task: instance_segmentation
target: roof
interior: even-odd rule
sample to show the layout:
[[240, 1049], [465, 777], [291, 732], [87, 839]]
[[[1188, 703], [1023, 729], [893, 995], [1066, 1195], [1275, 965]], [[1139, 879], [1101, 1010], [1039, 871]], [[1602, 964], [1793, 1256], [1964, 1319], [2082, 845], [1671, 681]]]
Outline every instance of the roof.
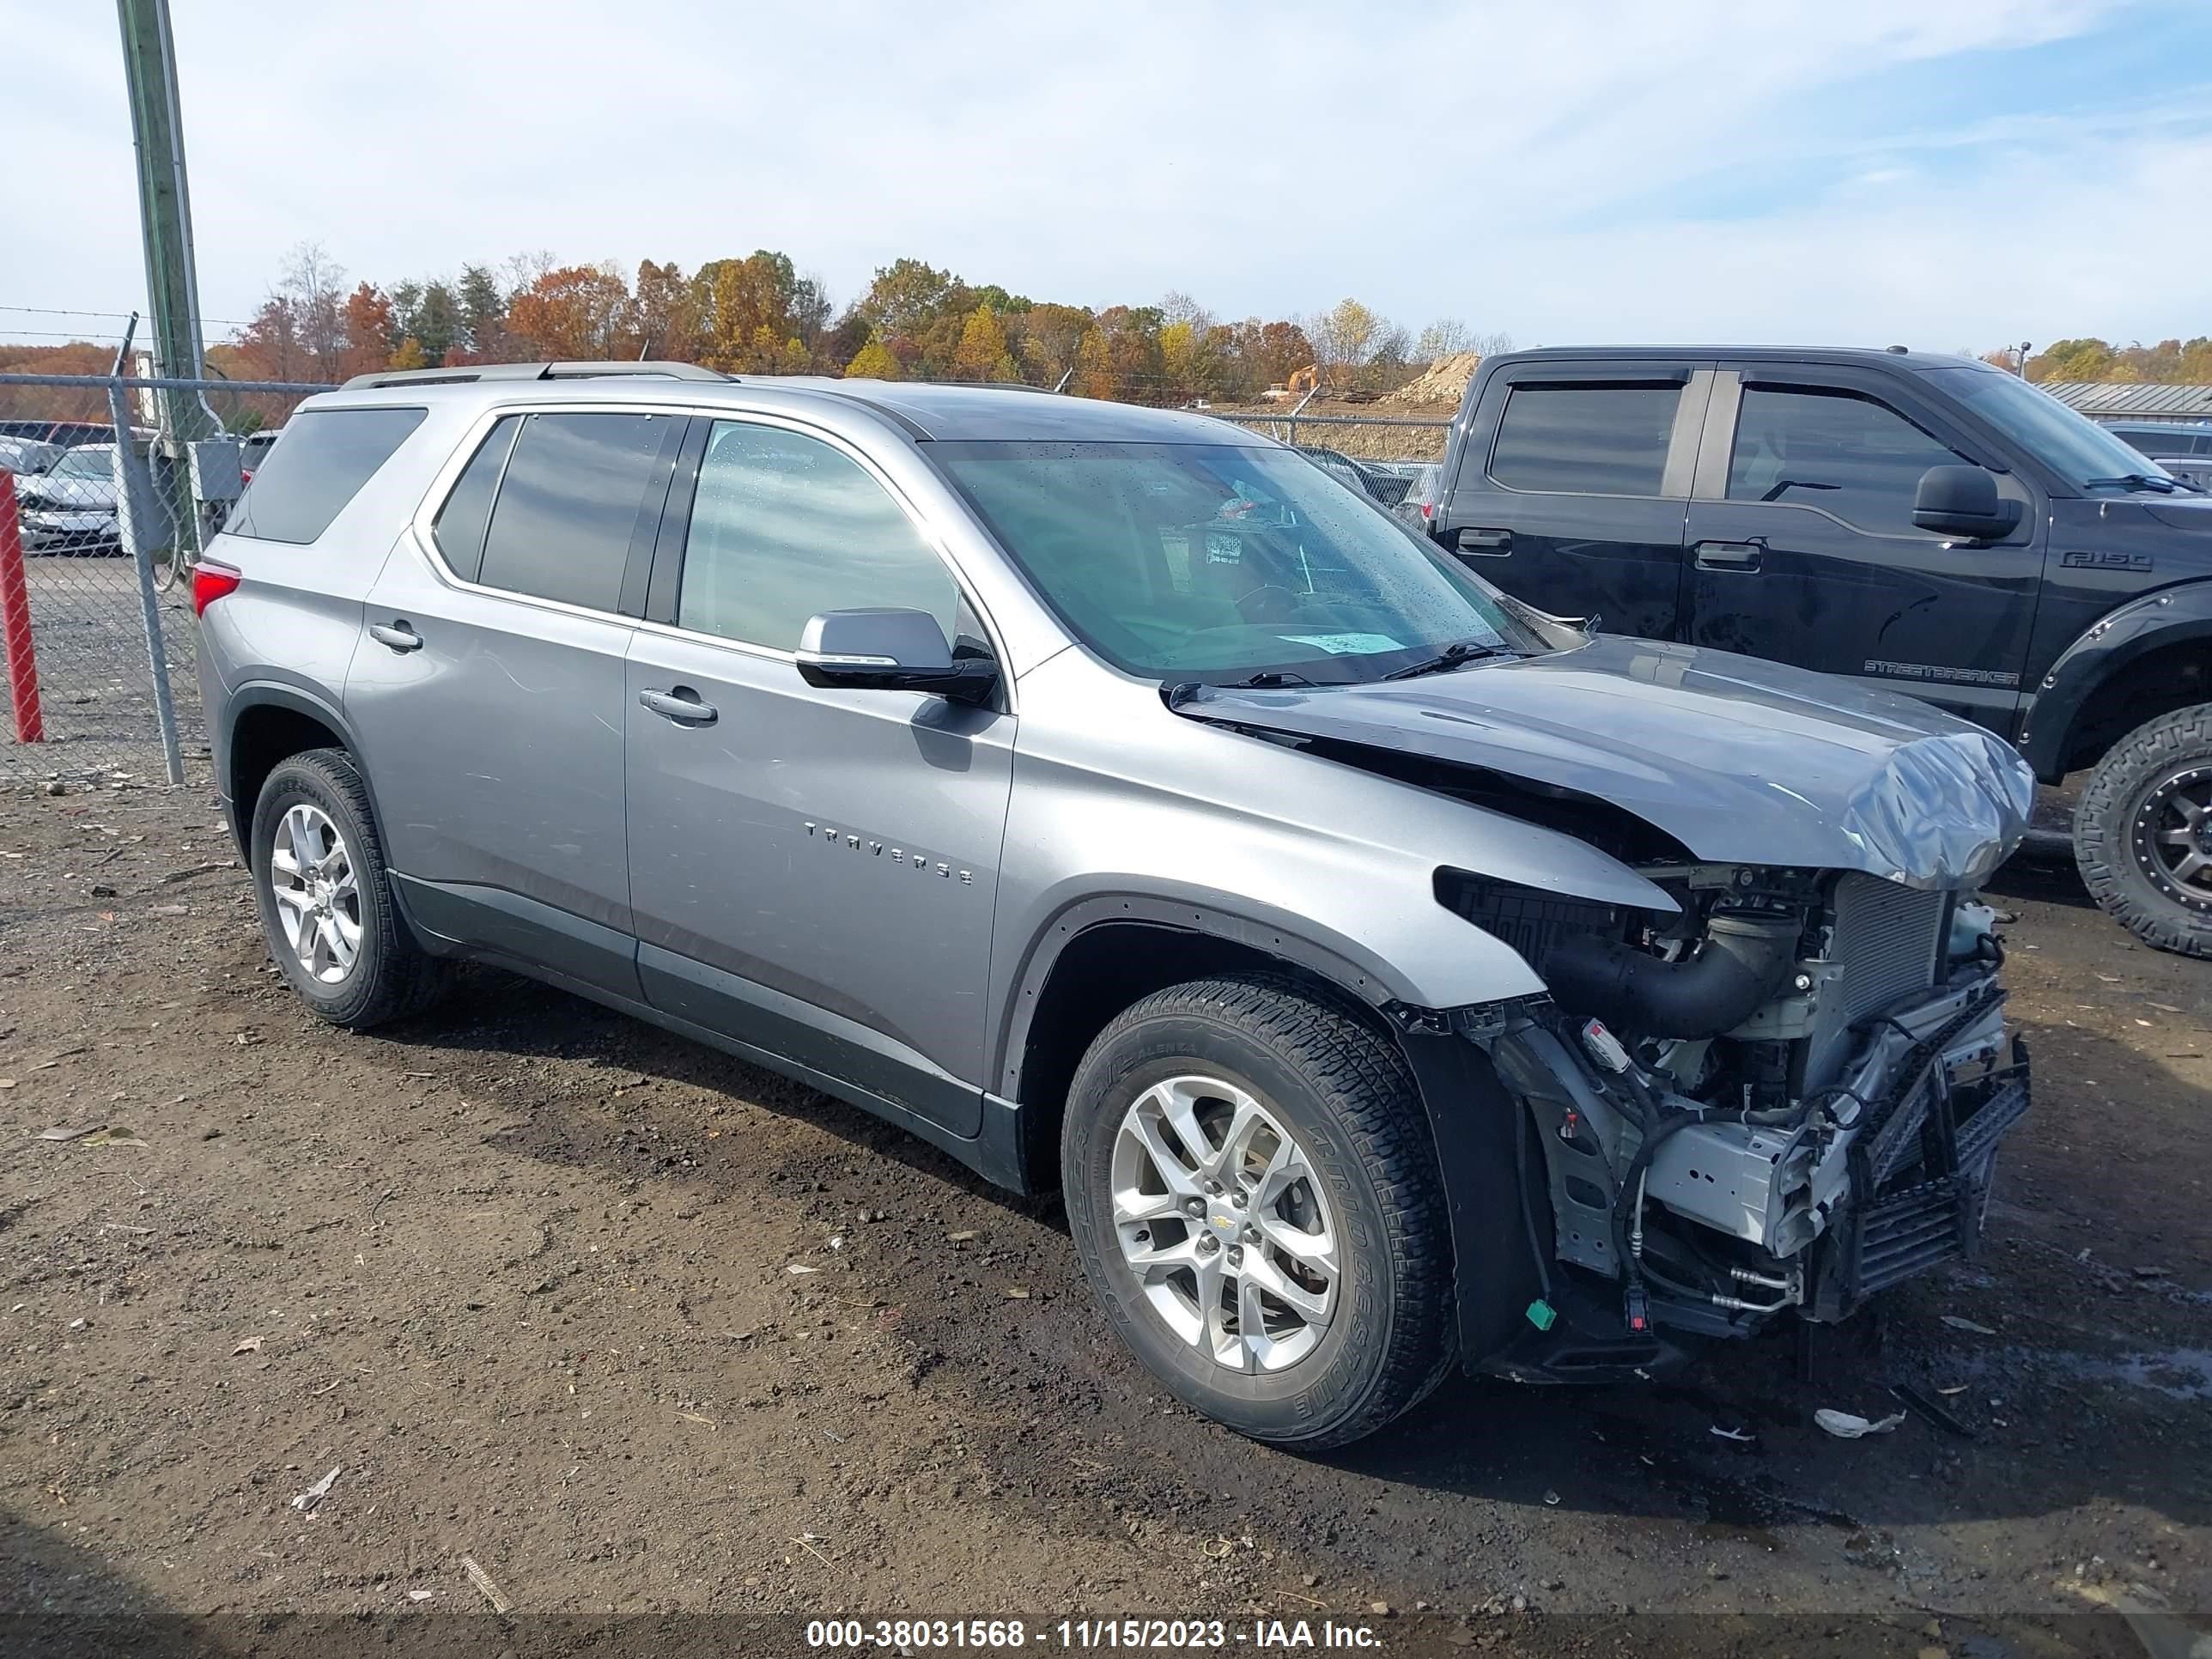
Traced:
[[2139, 383], [2066, 382], [2045, 384], [2043, 389], [2082, 413], [2097, 416], [2142, 417], [2171, 420], [2212, 418], [2212, 386]]
[[1708, 357], [1739, 362], [1817, 362], [1832, 364], [1870, 363], [1888, 368], [1901, 366], [1917, 370], [1965, 368], [2005, 373], [1977, 359], [1948, 353], [1929, 353], [1899, 348], [1819, 346], [1698, 344], [1666, 345], [1591, 345], [1545, 348], [1497, 355], [1484, 361], [1484, 368], [1505, 362], [1565, 361], [1596, 358], [1620, 361], [1656, 360], [1671, 363]]
[[744, 405], [790, 408], [793, 396], [874, 410], [916, 440], [1171, 442], [1249, 446], [1273, 441], [1210, 416], [1068, 396], [1021, 384], [953, 384], [839, 379], [820, 376], [732, 376], [690, 364], [647, 363], [505, 364], [367, 374], [313, 400], [319, 405], [341, 395], [349, 402], [388, 402], [392, 394], [438, 403], [481, 395], [501, 399], [592, 398]]

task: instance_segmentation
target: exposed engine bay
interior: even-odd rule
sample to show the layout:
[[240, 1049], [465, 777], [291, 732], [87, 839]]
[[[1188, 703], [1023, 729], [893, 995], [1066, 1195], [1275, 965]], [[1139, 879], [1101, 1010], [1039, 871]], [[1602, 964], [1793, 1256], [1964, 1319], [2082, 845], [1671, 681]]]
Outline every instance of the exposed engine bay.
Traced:
[[1999, 1139], [2028, 1106], [2027, 1060], [2004, 1026], [1992, 911], [1946, 891], [1914, 890], [1863, 873], [1677, 862], [1638, 870], [1680, 906], [1674, 915], [1626, 911], [1444, 872], [1437, 896], [1469, 920], [1510, 941], [1550, 985], [1551, 996], [1466, 1012], [1462, 1027], [1535, 1121], [1557, 1262], [1614, 1282], [1629, 1332], [1665, 1325], [1710, 1334], [1741, 1334], [1786, 1310], [1832, 1322], [1880, 1290], [1974, 1245]]

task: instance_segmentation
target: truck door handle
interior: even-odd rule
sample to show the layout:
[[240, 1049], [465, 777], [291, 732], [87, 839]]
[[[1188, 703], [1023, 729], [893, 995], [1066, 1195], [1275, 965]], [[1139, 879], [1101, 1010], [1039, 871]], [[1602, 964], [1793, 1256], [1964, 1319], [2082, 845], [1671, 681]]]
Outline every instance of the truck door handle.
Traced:
[[1695, 562], [1701, 569], [1757, 570], [1765, 548], [1756, 542], [1704, 541], [1694, 544]]
[[372, 624], [368, 630], [373, 639], [398, 653], [406, 653], [420, 649], [426, 642], [405, 619], [396, 619], [391, 624]]
[[1456, 545], [1459, 551], [1492, 556], [1510, 555], [1512, 546], [1511, 532], [1508, 530], [1463, 529], [1457, 533]]
[[666, 692], [655, 690], [641, 690], [638, 701], [642, 707], [677, 724], [689, 726], [704, 726], [714, 723], [719, 715], [714, 705], [705, 703], [691, 688], [679, 685]]

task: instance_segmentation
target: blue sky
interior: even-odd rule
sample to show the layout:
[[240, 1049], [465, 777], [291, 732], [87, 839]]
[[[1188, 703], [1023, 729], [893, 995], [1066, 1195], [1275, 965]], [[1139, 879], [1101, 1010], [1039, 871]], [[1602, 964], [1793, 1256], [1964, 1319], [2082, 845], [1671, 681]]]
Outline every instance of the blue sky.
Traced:
[[[1310, 313], [1352, 294], [1413, 328], [1442, 315], [1528, 343], [1605, 339], [1760, 338], [1962, 347], [2090, 332], [2122, 339], [2212, 333], [2212, 0], [1585, 0], [1449, 4], [1126, 0], [1114, 8], [722, 3], [718, 0], [538, 0], [528, 8], [477, 1], [173, 0], [205, 311], [216, 319], [248, 315], [291, 245], [313, 238], [353, 275], [387, 282], [542, 249], [561, 260], [704, 259], [777, 246], [848, 300], [877, 266], [908, 253], [1042, 299], [1139, 303], [1180, 288], [1224, 315]], [[128, 311], [143, 292], [115, 19], [107, 4], [0, 0], [10, 62], [0, 115], [0, 338], [120, 325], [19, 307]]]

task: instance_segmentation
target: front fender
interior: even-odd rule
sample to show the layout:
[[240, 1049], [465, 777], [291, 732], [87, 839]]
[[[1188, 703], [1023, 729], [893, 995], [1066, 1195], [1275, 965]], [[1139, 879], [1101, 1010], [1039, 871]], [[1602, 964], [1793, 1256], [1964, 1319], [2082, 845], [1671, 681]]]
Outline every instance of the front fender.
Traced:
[[2067, 757], [2069, 738], [2076, 716], [2100, 684], [2150, 650], [2173, 644], [2212, 639], [2212, 581], [2198, 581], [2161, 590], [2122, 605], [2097, 622], [2061, 653], [2039, 686], [2018, 745], [2039, 778], [2050, 784], [2061, 781]]

